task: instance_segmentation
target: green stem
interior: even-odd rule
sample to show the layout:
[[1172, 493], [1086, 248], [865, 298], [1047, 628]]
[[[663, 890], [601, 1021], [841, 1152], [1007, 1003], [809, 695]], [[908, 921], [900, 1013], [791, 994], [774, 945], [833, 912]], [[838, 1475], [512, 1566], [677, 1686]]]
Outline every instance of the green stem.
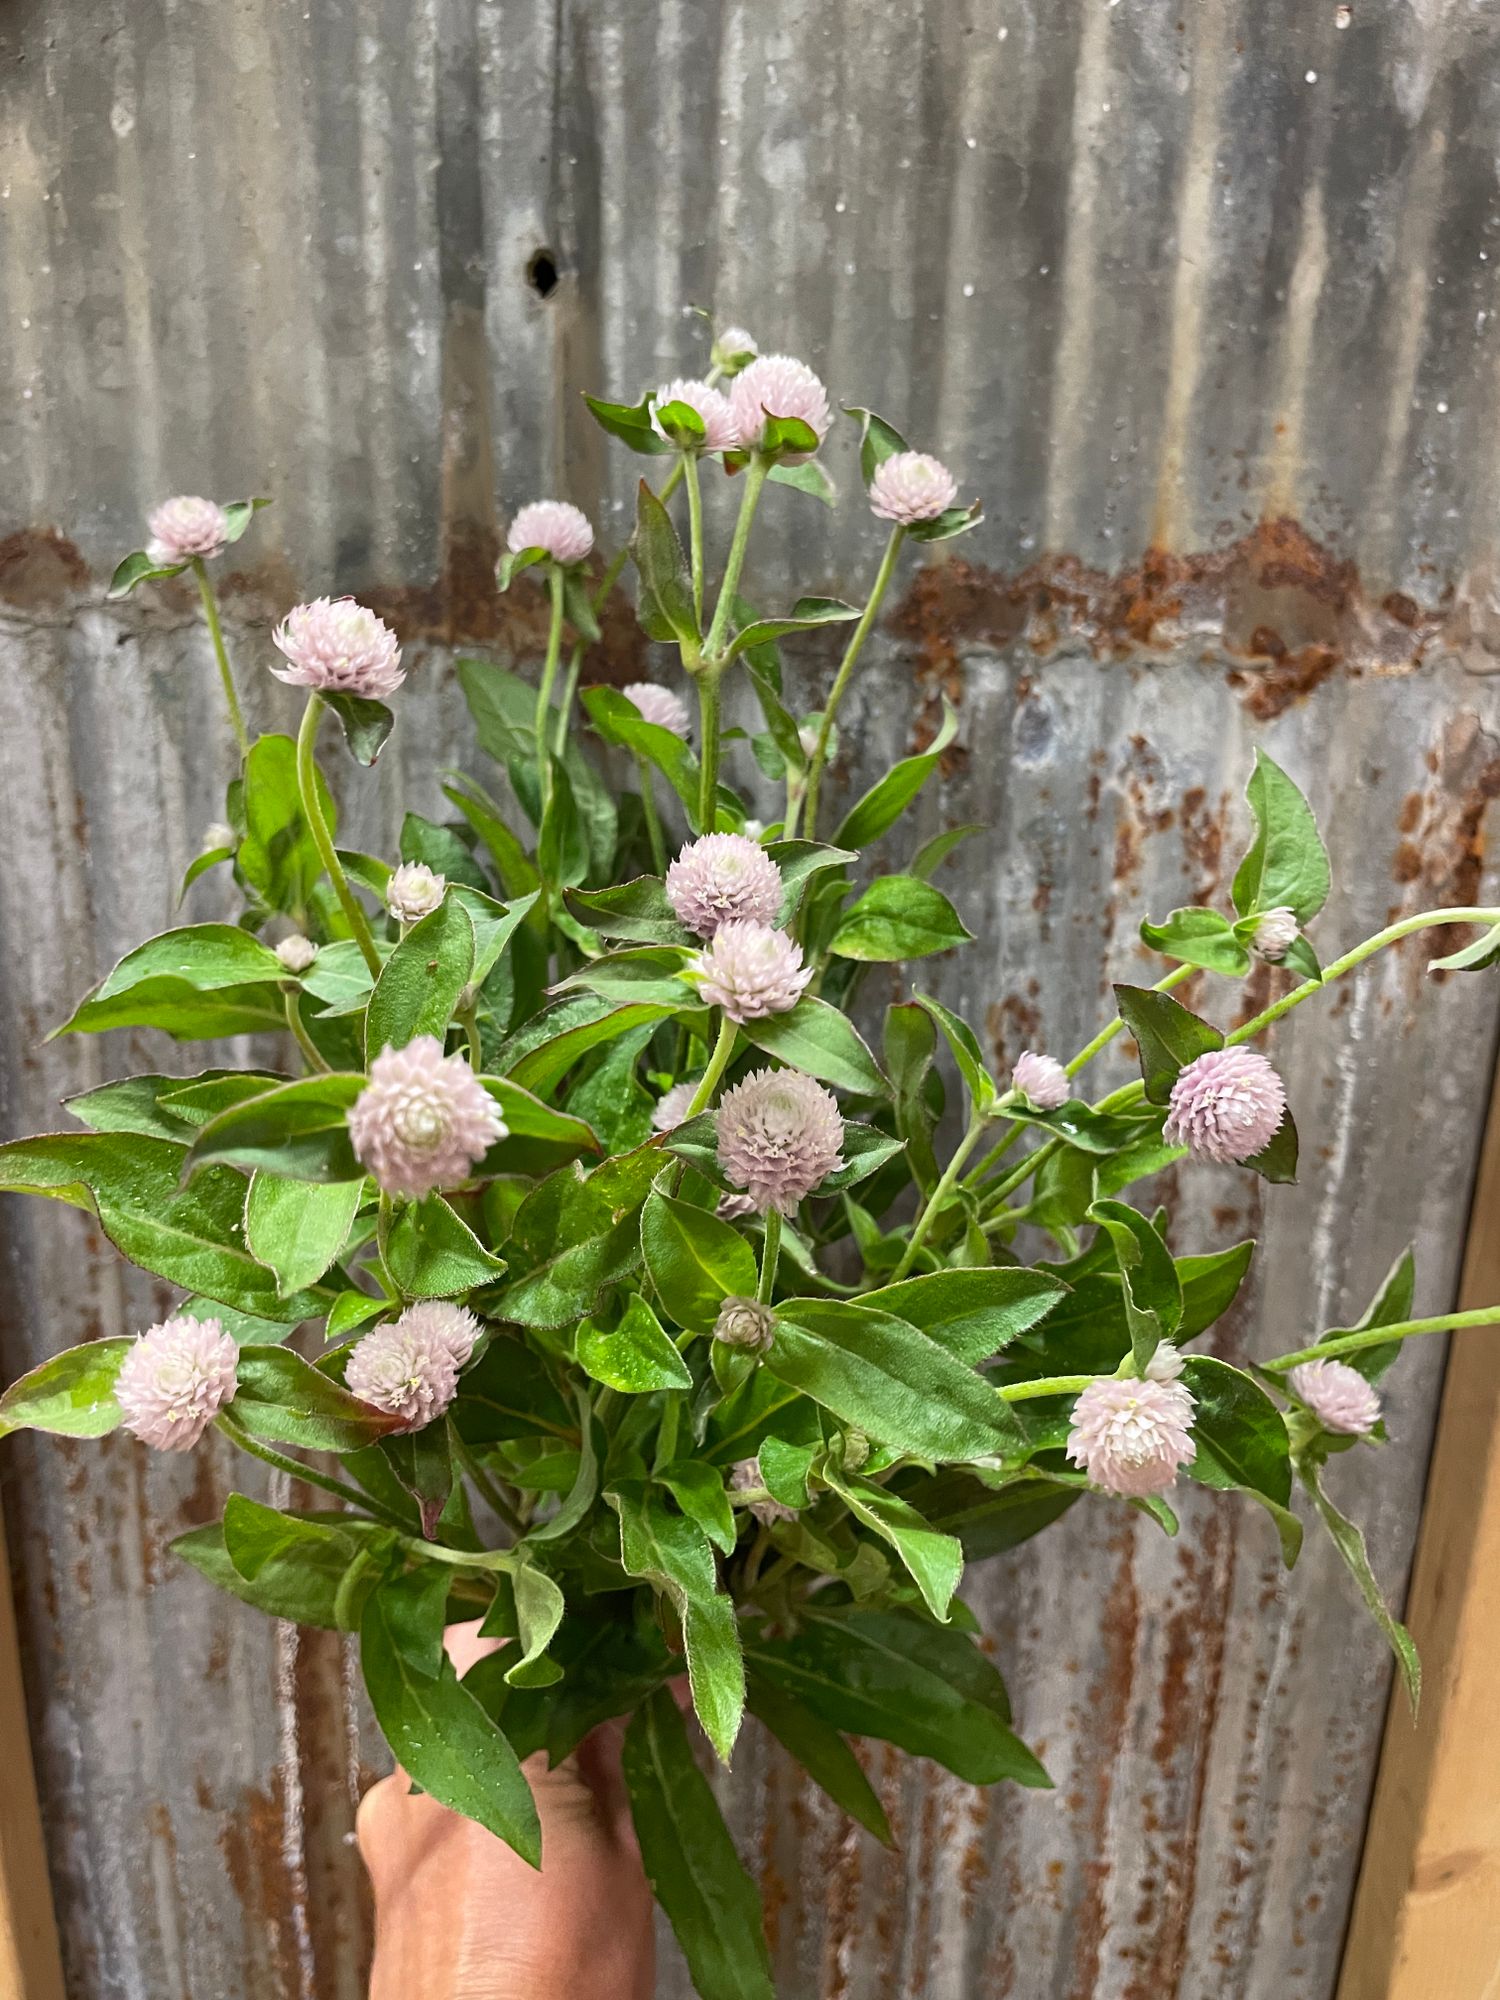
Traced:
[[216, 599], [203, 559], [195, 556], [191, 560], [219, 670], [232, 725], [242, 760], [248, 756], [250, 743], [235, 685], [221, 625]]
[[215, 1421], [216, 1425], [238, 1448], [273, 1468], [339, 1498], [348, 1504], [404, 1533], [407, 1525], [401, 1518], [364, 1493], [333, 1478], [252, 1438], [234, 1418], [229, 1408], [220, 1412]]
[[450, 1423], [449, 1432], [454, 1457], [477, 1491], [496, 1514], [518, 1535], [525, 1535], [525, 1525], [519, 1514], [480, 1465], [474, 1455], [458, 1436], [455, 1428]]
[[1051, 1395], [1080, 1393], [1094, 1381], [1109, 1378], [1091, 1374], [1075, 1374], [1042, 1378], [1000, 1386], [996, 1392], [1004, 1401], [1013, 1402]]
[[[1066, 1075], [1071, 1079], [1122, 1031], [1124, 1024], [1122, 1017], [1117, 1016], [1064, 1066]], [[1192, 977], [1201, 968], [1181, 963], [1152, 987], [1152, 991], [1164, 993], [1169, 992]]]
[[782, 1217], [778, 1209], [770, 1208], [764, 1218], [764, 1243], [756, 1299], [763, 1304], [770, 1304], [774, 1286], [781, 1243]]
[[[888, 588], [906, 532], [899, 523], [893, 527], [867, 602], [846, 648], [822, 714], [808, 770], [803, 806], [804, 837], [815, 841], [821, 784], [836, 715], [856, 664]], [[795, 828], [788, 827], [787, 838], [795, 837]]]
[[1280, 1372], [1307, 1362], [1331, 1358], [1380, 1346], [1414, 1336], [1467, 1328], [1500, 1325], [1500, 1306], [1491, 1306], [1439, 1316], [1404, 1321], [1337, 1334], [1308, 1347], [1261, 1364], [1265, 1369]]
[[667, 864], [665, 843], [655, 797], [653, 772], [645, 756], [637, 751], [636, 758], [643, 811], [654, 870], [659, 877], [665, 875]]
[[331, 1067], [313, 1042], [301, 1018], [299, 1001], [300, 989], [288, 983], [284, 988], [284, 1004], [288, 1026], [302, 1054], [314, 1072], [329, 1072]]
[[323, 867], [330, 880], [352, 934], [373, 978], [378, 979], [383, 966], [362, 908], [349, 885], [324, 816], [318, 793], [318, 777], [315, 755], [316, 734], [323, 707], [319, 693], [311, 691], [298, 735], [296, 765], [303, 813]]
[[483, 1070], [483, 1057], [476, 1002], [460, 1007], [457, 1013], [457, 1019], [466, 1036], [471, 1066], [477, 1077]]
[[701, 491], [697, 455], [691, 451], [683, 453], [679, 463], [683, 466], [687, 486], [690, 533], [690, 555], [695, 621], [701, 631], [704, 605], [704, 544]]
[[1008, 1194], [1038, 1171], [1045, 1162], [1060, 1149], [1062, 1141], [1052, 1137], [1020, 1161], [994, 1186], [985, 1190], [983, 1215], [987, 1216], [1003, 1203]]
[[380, 1275], [390, 1296], [396, 1300], [406, 1295], [391, 1274], [388, 1259], [389, 1239], [394, 1217], [394, 1204], [391, 1196], [382, 1190], [379, 1197], [377, 1214], [376, 1249]]
[[752, 456], [745, 474], [746, 483], [710, 630], [704, 648], [704, 659], [707, 664], [723, 667], [721, 654], [726, 638], [755, 512], [770, 469], [770, 461], [757, 454]]
[[558, 711], [555, 741], [555, 754], [559, 761], [564, 757], [569, 739], [571, 719], [576, 699], [584, 651], [584, 644], [581, 639], [576, 641], [571, 652]]
[[887, 1283], [898, 1283], [907, 1275], [938, 1214], [956, 1185], [964, 1163], [981, 1136], [983, 1120], [971, 1116], [971, 1121], [932, 1194], [916, 1221], [909, 1240], [899, 1262]]
[[552, 763], [549, 726], [553, 691], [560, 659], [565, 607], [565, 576], [561, 564], [550, 562], [549, 570], [550, 618], [546, 652], [536, 702], [534, 733], [540, 780], [542, 821], [545, 821], [552, 794]]
[[716, 818], [719, 751], [719, 694], [722, 669], [706, 661], [697, 672], [700, 712], [700, 781], [698, 815], [698, 831], [702, 834], [714, 832]]
[[721, 1015], [717, 1039], [706, 1068], [692, 1100], [687, 1116], [691, 1119], [707, 1107], [732, 1057], [738, 1033], [736, 1024], [725, 1015]]

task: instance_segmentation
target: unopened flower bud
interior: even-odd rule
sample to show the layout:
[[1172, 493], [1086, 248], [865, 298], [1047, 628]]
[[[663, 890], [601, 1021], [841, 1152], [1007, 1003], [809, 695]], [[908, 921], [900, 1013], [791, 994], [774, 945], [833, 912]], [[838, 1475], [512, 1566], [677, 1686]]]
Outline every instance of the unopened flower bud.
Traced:
[[447, 886], [446, 878], [421, 862], [402, 863], [394, 870], [386, 886], [385, 899], [388, 912], [401, 923], [412, 924], [433, 913], [442, 903]]
[[300, 933], [293, 933], [280, 941], [275, 948], [275, 955], [283, 967], [290, 973], [299, 975], [309, 969], [317, 956], [318, 948], [314, 942]]
[[205, 853], [228, 849], [234, 849], [237, 845], [237, 837], [232, 827], [222, 822], [213, 822], [205, 829], [201, 851]]
[[1335, 1358], [1301, 1364], [1288, 1372], [1288, 1386], [1324, 1429], [1344, 1435], [1369, 1436], [1381, 1419], [1381, 1399], [1375, 1387], [1353, 1367]]
[[711, 363], [726, 377], [736, 376], [757, 357], [759, 350], [755, 337], [742, 327], [732, 325], [722, 330], [714, 340], [711, 351]]
[[713, 1329], [713, 1337], [726, 1346], [761, 1351], [768, 1349], [772, 1342], [775, 1326], [774, 1315], [768, 1306], [756, 1300], [731, 1294], [724, 1299]]
[[1027, 1050], [1018, 1058], [1012, 1073], [1012, 1083], [1040, 1112], [1055, 1110], [1067, 1102], [1072, 1090], [1064, 1066], [1049, 1055]]
[[620, 691], [637, 709], [644, 720], [666, 729], [684, 741], [690, 737], [691, 722], [688, 710], [679, 696], [672, 690], [657, 683], [639, 682], [625, 685]]
[[1257, 919], [1253, 935], [1253, 947], [1257, 954], [1270, 963], [1279, 963], [1301, 932], [1295, 913], [1289, 907], [1279, 906], [1262, 913]]
[[764, 1488], [764, 1481], [758, 1457], [752, 1457], [737, 1462], [732, 1468], [730, 1478], [730, 1491], [738, 1493], [758, 1493], [758, 1497], [748, 1502], [748, 1510], [757, 1521], [766, 1526], [796, 1520], [796, 1510], [774, 1500]]

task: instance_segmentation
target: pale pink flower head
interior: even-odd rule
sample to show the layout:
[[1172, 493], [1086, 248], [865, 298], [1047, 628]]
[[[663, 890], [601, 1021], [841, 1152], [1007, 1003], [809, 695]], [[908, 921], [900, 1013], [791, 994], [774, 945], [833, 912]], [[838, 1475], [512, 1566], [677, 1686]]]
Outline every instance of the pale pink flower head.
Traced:
[[571, 503], [555, 500], [543, 500], [530, 503], [519, 510], [512, 521], [507, 536], [507, 547], [512, 554], [518, 555], [538, 547], [552, 560], [566, 567], [582, 562], [592, 550], [594, 539], [593, 529], [584, 513]]
[[690, 737], [691, 721], [687, 707], [674, 691], [660, 684], [648, 682], [636, 682], [623, 687], [621, 692], [637, 709], [644, 720], [663, 728], [685, 741]]
[[957, 482], [944, 464], [929, 454], [904, 450], [882, 461], [873, 474], [868, 491], [870, 510], [878, 517], [906, 527], [935, 519], [956, 503]]
[[754, 1299], [730, 1294], [722, 1302], [713, 1330], [713, 1337], [725, 1346], [760, 1351], [768, 1350], [774, 1337], [775, 1322], [771, 1307]]
[[1152, 1381], [1166, 1383], [1175, 1382], [1183, 1374], [1187, 1360], [1173, 1343], [1164, 1340], [1159, 1343], [1145, 1369], [1145, 1378]]
[[1267, 1059], [1256, 1050], [1235, 1046], [1206, 1052], [1183, 1067], [1172, 1088], [1163, 1136], [1170, 1145], [1186, 1144], [1194, 1151], [1221, 1164], [1237, 1164], [1258, 1155], [1277, 1132], [1286, 1110], [1285, 1086]]
[[732, 833], [710, 833], [690, 842], [669, 866], [665, 880], [667, 897], [677, 918], [700, 937], [711, 939], [721, 924], [737, 918], [773, 924], [779, 914], [785, 890], [777, 865], [755, 840]]
[[407, 862], [397, 867], [390, 877], [385, 890], [385, 901], [389, 913], [404, 925], [414, 923], [436, 911], [442, 903], [447, 885], [445, 877], [422, 862]]
[[803, 1197], [813, 1192], [842, 1162], [843, 1123], [835, 1097], [812, 1078], [796, 1070], [767, 1068], [754, 1072], [724, 1093], [717, 1115], [717, 1158], [728, 1180], [748, 1195], [756, 1212], [763, 1214], [774, 1208], [784, 1215], [792, 1214]]
[[1164, 1493], [1174, 1484], [1179, 1468], [1193, 1462], [1197, 1449], [1189, 1433], [1195, 1406], [1191, 1392], [1175, 1381], [1101, 1379], [1089, 1384], [1076, 1400], [1066, 1450], [1067, 1457], [1084, 1471], [1093, 1486], [1132, 1498]]
[[715, 1214], [718, 1220], [729, 1221], [742, 1220], [758, 1212], [757, 1205], [753, 1197], [746, 1192], [726, 1193], [720, 1195], [715, 1208]]
[[754, 920], [736, 919], [720, 925], [709, 943], [685, 970], [683, 975], [698, 991], [704, 1003], [720, 1008], [729, 1019], [739, 1024], [791, 1011], [814, 975], [814, 968], [804, 966], [801, 946], [786, 932]]
[[309, 969], [317, 958], [318, 946], [301, 933], [292, 933], [280, 941], [275, 948], [275, 955], [283, 967], [290, 973], [299, 975]]
[[415, 1302], [407, 1307], [397, 1323], [420, 1336], [424, 1342], [444, 1349], [451, 1357], [456, 1368], [462, 1369], [470, 1359], [481, 1334], [480, 1321], [466, 1308], [447, 1300], [429, 1299]]
[[217, 1318], [196, 1319], [183, 1315], [169, 1318], [141, 1335], [125, 1356], [116, 1380], [115, 1395], [123, 1414], [125, 1427], [146, 1444], [162, 1451], [185, 1451], [195, 1446], [216, 1415], [235, 1396], [238, 1349]]
[[730, 1491], [738, 1493], [758, 1492], [761, 1496], [748, 1502], [748, 1512], [760, 1523], [767, 1526], [783, 1521], [790, 1522], [797, 1518], [795, 1510], [776, 1501], [766, 1492], [758, 1457], [751, 1457], [734, 1463], [730, 1476]]
[[496, 1105], [461, 1054], [445, 1057], [439, 1039], [422, 1034], [400, 1049], [386, 1048], [370, 1065], [368, 1083], [349, 1110], [348, 1125], [355, 1155], [387, 1195], [418, 1200], [434, 1190], [459, 1186], [494, 1143], [508, 1131]]
[[273, 631], [273, 642], [289, 664], [272, 670], [284, 683], [382, 701], [400, 687], [406, 677], [400, 665], [401, 651], [395, 633], [372, 611], [348, 597], [333, 599], [324, 597], [294, 607]]
[[207, 558], [218, 555], [228, 543], [229, 525], [225, 510], [213, 501], [197, 496], [177, 496], [161, 504], [148, 517], [149, 539], [146, 552], [154, 562], [162, 566], [185, 562], [194, 557]]
[[1018, 1058], [1012, 1073], [1012, 1086], [1027, 1097], [1032, 1105], [1044, 1112], [1056, 1109], [1068, 1101], [1071, 1094], [1071, 1086], [1063, 1065], [1049, 1055], [1027, 1050]]
[[1272, 963], [1279, 963], [1301, 932], [1295, 913], [1289, 907], [1279, 906], [1262, 913], [1257, 919], [1253, 935], [1253, 947], [1262, 958]]
[[[728, 400], [742, 449], [755, 449], [761, 441], [767, 417], [800, 419], [814, 432], [820, 444], [830, 428], [832, 417], [824, 384], [804, 362], [783, 354], [758, 357], [733, 379]], [[794, 453], [785, 455], [785, 463], [796, 463], [812, 454]]]
[[673, 1084], [655, 1106], [652, 1117], [653, 1130], [660, 1133], [672, 1130], [687, 1120], [698, 1085], [697, 1080], [689, 1079]]
[[753, 335], [741, 326], [731, 326], [722, 330], [714, 340], [711, 351], [711, 361], [723, 375], [732, 376], [738, 373], [759, 354], [758, 344]]
[[420, 1429], [445, 1412], [457, 1392], [459, 1366], [443, 1328], [419, 1307], [411, 1307], [396, 1320], [378, 1326], [358, 1340], [346, 1363], [345, 1382], [349, 1392], [360, 1400], [403, 1420], [404, 1430]]
[[[713, 452], [735, 449], [739, 442], [739, 432], [729, 399], [718, 389], [701, 380], [678, 378], [660, 387], [653, 402], [658, 407], [675, 402], [683, 404], [695, 411], [703, 422], [705, 435], [699, 450]], [[651, 422], [661, 435], [667, 435], [657, 420], [654, 408]]]
[[1326, 1430], [1350, 1436], [1368, 1437], [1381, 1419], [1381, 1399], [1375, 1387], [1353, 1367], [1335, 1358], [1302, 1363], [1290, 1371], [1287, 1378], [1289, 1389]]

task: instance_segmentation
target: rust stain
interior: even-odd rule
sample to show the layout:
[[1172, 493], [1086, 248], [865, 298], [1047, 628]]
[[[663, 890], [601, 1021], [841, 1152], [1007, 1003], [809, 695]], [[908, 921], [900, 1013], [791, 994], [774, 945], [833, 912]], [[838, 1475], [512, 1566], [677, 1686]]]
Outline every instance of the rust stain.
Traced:
[[265, 1954], [260, 1977], [270, 1974], [275, 1983], [265, 1986], [268, 2000], [287, 2000], [301, 1991], [299, 1959], [283, 1846], [284, 1780], [281, 1771], [272, 1772], [269, 1789], [245, 1787], [238, 1808], [226, 1816], [216, 1839], [237, 1902], [244, 1916], [247, 1934]]
[[[1140, 1611], [1134, 1572], [1135, 1532], [1128, 1524], [1114, 1534], [1111, 1544], [1116, 1560], [1115, 1577], [1103, 1610], [1105, 1666], [1080, 1719], [1079, 1739], [1085, 1744], [1124, 1741], [1131, 1702]], [[1067, 1990], [1071, 2000], [1088, 2000], [1099, 1991], [1108, 1918], [1106, 1891], [1111, 1865], [1108, 1832], [1115, 1771], [1108, 1760], [1097, 1761], [1088, 1774], [1089, 1792], [1079, 1800], [1080, 1851], [1088, 1856], [1082, 1866]]]
[[62, 606], [88, 587], [90, 572], [78, 548], [55, 529], [21, 529], [0, 540], [0, 600], [23, 610], [44, 610]]

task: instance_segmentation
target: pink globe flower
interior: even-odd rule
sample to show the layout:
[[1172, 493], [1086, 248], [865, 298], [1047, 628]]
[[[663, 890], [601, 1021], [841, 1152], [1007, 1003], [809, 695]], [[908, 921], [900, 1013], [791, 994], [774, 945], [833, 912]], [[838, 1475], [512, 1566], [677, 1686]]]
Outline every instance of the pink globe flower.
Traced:
[[771, 1307], [754, 1299], [732, 1295], [725, 1298], [720, 1308], [711, 1336], [725, 1346], [763, 1351], [769, 1348], [774, 1336], [775, 1322]]
[[718, 1220], [729, 1221], [741, 1220], [759, 1212], [755, 1200], [747, 1193], [721, 1193], [715, 1207], [715, 1214]]
[[740, 326], [729, 326], [716, 336], [711, 349], [711, 362], [723, 375], [734, 376], [759, 354], [758, 345], [753, 335]]
[[345, 1381], [351, 1395], [401, 1419], [406, 1430], [420, 1429], [446, 1411], [456, 1394], [460, 1367], [445, 1318], [429, 1309], [436, 1301], [408, 1308], [397, 1320], [376, 1327], [357, 1342], [346, 1363]]
[[440, 907], [447, 889], [446, 878], [421, 862], [402, 863], [394, 870], [386, 886], [385, 900], [388, 912], [402, 924], [412, 924], [433, 913]]
[[592, 527], [582, 511], [569, 503], [556, 500], [542, 500], [523, 506], [514, 517], [507, 535], [507, 547], [513, 555], [538, 547], [553, 561], [568, 566], [582, 562], [592, 550], [594, 539]]
[[673, 1084], [655, 1106], [652, 1117], [652, 1129], [659, 1133], [672, 1130], [687, 1120], [698, 1085], [696, 1080], [688, 1079]]
[[[700, 449], [709, 453], [733, 449], [739, 444], [739, 433], [729, 399], [718, 389], [701, 380], [677, 378], [659, 388], [654, 401], [656, 408], [674, 402], [684, 404], [696, 412], [703, 422], [705, 435]], [[652, 422], [660, 435], [667, 436], [658, 421], [653, 407]]]
[[842, 1163], [843, 1122], [834, 1096], [810, 1077], [796, 1070], [767, 1068], [754, 1072], [724, 1093], [717, 1116], [717, 1158], [732, 1186], [744, 1191], [759, 1214], [774, 1209], [787, 1216]]
[[273, 631], [273, 642], [289, 664], [271, 669], [285, 683], [382, 701], [400, 687], [406, 677], [400, 666], [401, 652], [395, 633], [374, 613], [350, 597], [335, 599], [324, 597], [294, 607]]
[[730, 1491], [737, 1493], [756, 1493], [760, 1496], [747, 1502], [747, 1509], [754, 1519], [767, 1526], [783, 1521], [790, 1522], [797, 1518], [795, 1510], [772, 1499], [766, 1491], [758, 1457], [740, 1460], [732, 1467], [730, 1477]]
[[417, 1301], [407, 1307], [397, 1323], [433, 1346], [440, 1347], [450, 1355], [456, 1368], [462, 1369], [470, 1359], [481, 1335], [480, 1322], [469, 1309], [447, 1300], [430, 1299]]
[[708, 1005], [720, 1008], [729, 1019], [739, 1024], [791, 1011], [814, 974], [814, 967], [804, 967], [801, 946], [786, 932], [753, 920], [734, 919], [719, 926], [709, 944], [683, 972]]
[[1132, 1498], [1164, 1493], [1174, 1484], [1179, 1468], [1193, 1462], [1197, 1450], [1189, 1433], [1195, 1406], [1191, 1393], [1178, 1382], [1106, 1379], [1093, 1382], [1077, 1397], [1065, 1455], [1085, 1472], [1090, 1482], [1106, 1491]]
[[211, 500], [197, 496], [177, 496], [159, 505], [148, 517], [149, 539], [146, 552], [154, 562], [163, 566], [188, 561], [193, 557], [208, 558], [218, 555], [228, 543], [228, 519], [224, 509]]
[[877, 467], [867, 490], [871, 511], [878, 517], [906, 527], [934, 519], [956, 503], [957, 484], [949, 470], [934, 456], [910, 451], [893, 454]]
[[[821, 444], [833, 421], [825, 388], [819, 378], [801, 361], [782, 354], [758, 357], [734, 378], [729, 394], [731, 411], [742, 448], [755, 449], [760, 445], [768, 416], [797, 419], [808, 425]], [[787, 454], [784, 463], [796, 463], [812, 454]]]
[[748, 919], [772, 925], [780, 912], [784, 894], [782, 879], [774, 861], [756, 841], [739, 834], [711, 833], [692, 841], [669, 866], [665, 880], [666, 894], [674, 912], [683, 924], [702, 938], [712, 938], [721, 924], [734, 919]]
[[1300, 927], [1293, 911], [1286, 906], [1279, 906], [1261, 914], [1257, 920], [1253, 936], [1253, 947], [1262, 958], [1272, 963], [1279, 963], [1300, 933]]
[[309, 969], [317, 958], [318, 946], [301, 933], [293, 933], [280, 941], [275, 948], [275, 955], [283, 967], [292, 974], [299, 975]]
[[1291, 1370], [1287, 1378], [1289, 1389], [1327, 1431], [1362, 1437], [1370, 1435], [1381, 1418], [1381, 1399], [1375, 1387], [1353, 1367], [1335, 1358], [1303, 1363]]
[[1145, 1369], [1145, 1379], [1157, 1382], [1174, 1382], [1183, 1374], [1186, 1364], [1186, 1359], [1178, 1348], [1169, 1341], [1160, 1341]]
[[687, 707], [674, 691], [660, 684], [648, 682], [637, 682], [624, 686], [620, 692], [634, 704], [644, 720], [668, 730], [685, 742], [690, 736], [691, 721]]
[[1286, 1110], [1285, 1086], [1266, 1058], [1255, 1050], [1235, 1046], [1207, 1052], [1183, 1067], [1172, 1088], [1163, 1136], [1170, 1145], [1182, 1144], [1221, 1164], [1241, 1163], [1261, 1152], [1278, 1130]]
[[173, 1316], [140, 1335], [125, 1357], [116, 1380], [115, 1393], [127, 1429], [153, 1449], [183, 1452], [195, 1446], [216, 1415], [235, 1396], [238, 1349], [218, 1320]]
[[1012, 1072], [1012, 1086], [1027, 1097], [1035, 1108], [1044, 1112], [1056, 1109], [1068, 1101], [1071, 1094], [1071, 1086], [1063, 1065], [1051, 1056], [1028, 1050], [1019, 1057]]
[[507, 1129], [496, 1104], [460, 1054], [444, 1057], [440, 1040], [423, 1034], [400, 1049], [386, 1048], [369, 1067], [369, 1081], [349, 1110], [348, 1123], [354, 1153], [386, 1194], [417, 1200], [434, 1190], [459, 1186]]

